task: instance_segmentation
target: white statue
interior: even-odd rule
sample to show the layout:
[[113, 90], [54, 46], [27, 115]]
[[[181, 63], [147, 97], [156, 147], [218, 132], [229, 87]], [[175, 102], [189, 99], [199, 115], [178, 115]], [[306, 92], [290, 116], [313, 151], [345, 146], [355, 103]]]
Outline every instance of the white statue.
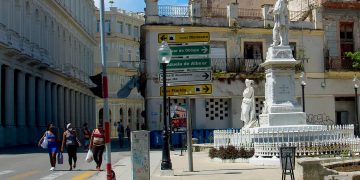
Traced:
[[256, 124], [257, 120], [255, 116], [255, 105], [254, 90], [252, 86], [253, 84], [253, 80], [245, 79], [246, 88], [243, 92], [243, 98], [241, 108], [241, 120], [245, 123], [243, 128], [247, 128], [254, 127]]
[[289, 44], [288, 41], [289, 20], [289, 12], [287, 6], [287, 0], [277, 0], [275, 4], [273, 9], [268, 12], [274, 15], [274, 19], [273, 38], [273, 42], [270, 46], [285, 46]]

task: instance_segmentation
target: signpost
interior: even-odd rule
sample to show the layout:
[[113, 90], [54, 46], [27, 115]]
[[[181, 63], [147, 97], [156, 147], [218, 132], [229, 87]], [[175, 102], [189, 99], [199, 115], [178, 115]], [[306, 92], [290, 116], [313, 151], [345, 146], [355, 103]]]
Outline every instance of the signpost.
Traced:
[[[191, 95], [207, 94], [211, 94], [212, 92], [212, 84], [200, 84], [196, 85], [187, 85], [171, 86], [167, 86], [166, 88], [167, 92], [166, 90], [167, 95], [172, 96]], [[160, 87], [160, 96], [164, 95], [163, 94], [163, 87]]]
[[[212, 76], [211, 71], [197, 71], [193, 72], [187, 72], [183, 73], [179, 72], [170, 72], [166, 74], [166, 82], [170, 83], [185, 82], [204, 81], [210, 81], [212, 80]], [[160, 83], [164, 82], [163, 81], [163, 76], [160, 72], [159, 77]]]
[[286, 175], [290, 175], [291, 179], [291, 180], [295, 180], [294, 176], [294, 172], [293, 171], [295, 168], [295, 157], [296, 147], [289, 147], [283, 146], [285, 147], [280, 147], [280, 160], [282, 171], [282, 180], [284, 180], [286, 179]]
[[158, 36], [158, 43], [162, 43], [160, 42], [165, 41], [168, 43], [179, 43], [198, 42], [209, 42], [210, 38], [209, 32], [192, 32], [190, 33], [159, 33]]
[[208, 55], [210, 52], [210, 46], [208, 45], [188, 45], [186, 46], [170, 46], [170, 48], [172, 51], [172, 55], [175, 56], [193, 55]]
[[[167, 71], [177, 70], [180, 69], [184, 70], [185, 69], [196, 69], [201, 68], [204, 70], [209, 70], [211, 67], [211, 60], [208, 58], [201, 58], [197, 59], [172, 59], [168, 65], [167, 66]], [[160, 69], [162, 70], [162, 68], [160, 65]]]

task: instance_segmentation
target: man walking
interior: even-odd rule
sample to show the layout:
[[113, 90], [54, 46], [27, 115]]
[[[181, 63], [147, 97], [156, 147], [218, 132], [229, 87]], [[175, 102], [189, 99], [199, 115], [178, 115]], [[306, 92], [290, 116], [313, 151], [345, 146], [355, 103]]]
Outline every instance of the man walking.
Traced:
[[124, 129], [124, 128], [120, 121], [118, 122], [117, 131], [118, 135], [119, 143], [120, 148], [124, 147], [123, 146]]

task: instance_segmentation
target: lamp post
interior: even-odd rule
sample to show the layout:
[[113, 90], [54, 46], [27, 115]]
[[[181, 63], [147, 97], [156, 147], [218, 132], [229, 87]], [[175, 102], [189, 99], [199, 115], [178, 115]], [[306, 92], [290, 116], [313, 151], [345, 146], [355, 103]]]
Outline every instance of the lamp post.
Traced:
[[359, 80], [358, 80], [356, 75], [355, 74], [353, 80], [354, 84], [355, 98], [355, 123], [354, 121], [355, 125], [354, 123], [355, 127], [355, 132], [354, 132], [357, 137], [359, 134], [359, 129], [358, 114], [358, 101], [357, 90], [359, 86]]
[[304, 89], [306, 85], [305, 78], [305, 73], [303, 72], [302, 71], [300, 76], [301, 80], [302, 92], [302, 100], [303, 112], [305, 112], [305, 102]]
[[164, 125], [163, 134], [163, 140], [162, 155], [161, 170], [170, 170], [172, 169], [172, 165], [170, 157], [169, 144], [169, 135], [167, 123], [167, 109], [166, 88], [166, 67], [168, 63], [169, 63], [171, 59], [172, 53], [169, 47], [165, 41], [164, 40], [158, 50], [158, 56], [159, 62], [162, 66], [163, 74], [163, 121]]

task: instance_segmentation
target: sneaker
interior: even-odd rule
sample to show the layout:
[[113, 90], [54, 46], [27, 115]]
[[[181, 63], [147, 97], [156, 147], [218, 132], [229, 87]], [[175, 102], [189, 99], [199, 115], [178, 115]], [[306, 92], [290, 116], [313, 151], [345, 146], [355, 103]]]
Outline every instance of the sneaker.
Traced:
[[52, 167], [51, 166], [50, 171], [54, 171], [55, 167]]

